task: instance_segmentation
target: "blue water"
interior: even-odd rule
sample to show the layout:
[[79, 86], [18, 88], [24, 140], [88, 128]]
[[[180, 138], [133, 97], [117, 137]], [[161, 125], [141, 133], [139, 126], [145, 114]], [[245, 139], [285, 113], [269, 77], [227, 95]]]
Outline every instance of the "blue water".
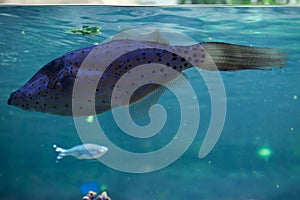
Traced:
[[[251, 8], [243, 7], [117, 7], [75, 6], [23, 7], [4, 6], [0, 8], [0, 86], [0, 153], [1, 157], [0, 174], [0, 199], [81, 199], [80, 185], [91, 181], [104, 184], [113, 200], [192, 199], [298, 199], [300, 195], [300, 150], [298, 144], [300, 140], [300, 91], [299, 86], [300, 78], [300, 26], [299, 7]], [[96, 42], [100, 43], [115, 34], [125, 29], [144, 27], [148, 26], [173, 29], [181, 32], [199, 42], [207, 41], [222, 42], [276, 48], [290, 56], [285, 67], [264, 71], [221, 72], [226, 92], [226, 100], [227, 106], [226, 119], [220, 139], [209, 155], [202, 159], [198, 159], [198, 152], [208, 127], [211, 115], [209, 94], [204, 81], [192, 70], [188, 70], [187, 75], [197, 94], [201, 110], [199, 128], [197, 135], [191, 146], [177, 161], [162, 169], [153, 172], [137, 174], [121, 172], [106, 166], [97, 161], [77, 160], [73, 158], [65, 158], [59, 163], [55, 163], [56, 155], [51, 145], [56, 144], [65, 147], [71, 147], [81, 143], [72, 118], [41, 113], [29, 112], [7, 105], [7, 100], [11, 92], [20, 87], [46, 63], [67, 52], [92, 45]], [[110, 111], [98, 117], [111, 139], [119, 145], [133, 151], [144, 151], [158, 148], [166, 144], [178, 127], [178, 104], [172, 94], [167, 94], [159, 101], [168, 107], [171, 113], [161, 138], [147, 139], [146, 143], [142, 139], [134, 140], [124, 135], [112, 121]], [[91, 37], [66, 33], [70, 29], [82, 27], [81, 25], [100, 26], [102, 35]], [[273, 153], [268, 159], [260, 157], [257, 152], [261, 147], [268, 147]]]

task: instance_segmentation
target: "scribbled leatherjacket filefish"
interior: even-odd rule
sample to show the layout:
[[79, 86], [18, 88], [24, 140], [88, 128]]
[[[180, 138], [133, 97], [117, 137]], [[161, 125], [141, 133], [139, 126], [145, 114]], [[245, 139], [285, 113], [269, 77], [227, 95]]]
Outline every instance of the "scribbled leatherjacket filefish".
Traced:
[[[239, 70], [258, 69], [262, 69], [275, 66], [282, 67], [286, 58], [285, 54], [273, 49], [245, 46], [225, 43], [211, 42], [204, 42], [186, 46], [174, 45], [170, 45], [169, 41], [163, 37], [157, 29], [151, 33], [143, 37], [141, 36], [131, 37], [119, 35], [112, 40], [101, 44], [73, 51], [53, 60], [40, 69], [26, 84], [16, 91], [12, 93], [8, 101], [8, 105], [13, 105], [25, 110], [72, 116], [72, 98], [75, 98], [73, 91], [75, 80], [80, 84], [89, 84], [91, 81], [91, 88], [85, 88], [85, 90], [92, 89], [95, 95], [94, 99], [86, 97], [86, 104], [94, 103], [97, 114], [112, 109], [111, 103], [112, 93], [115, 88], [119, 88], [118, 81], [123, 76], [130, 73], [135, 68], [142, 65], [156, 64], [157, 68], [138, 75], [131, 83], [122, 87], [124, 88], [134, 86], [135, 82], [138, 78], [149, 79], [150, 74], [152, 80], [155, 74], [154, 83], [149, 82], [135, 91], [131, 97], [129, 104], [137, 102], [155, 91], [159, 90], [160, 86], [155, 82], [167, 83], [175, 79], [178, 75], [173, 75], [166, 72], [161, 66], [165, 66], [177, 71], [179, 75], [184, 72], [187, 68], [195, 67], [207, 70], [234, 71]], [[122, 100], [123, 96], [118, 96], [120, 104], [125, 103]], [[82, 115], [90, 115], [89, 111], [80, 113]], [[101, 75], [100, 80], [94, 80], [100, 73]], [[94, 81], [98, 81], [94, 89], [92, 86]], [[85, 68], [80, 71], [81, 66]], [[84, 89], [81, 93], [85, 95]]]

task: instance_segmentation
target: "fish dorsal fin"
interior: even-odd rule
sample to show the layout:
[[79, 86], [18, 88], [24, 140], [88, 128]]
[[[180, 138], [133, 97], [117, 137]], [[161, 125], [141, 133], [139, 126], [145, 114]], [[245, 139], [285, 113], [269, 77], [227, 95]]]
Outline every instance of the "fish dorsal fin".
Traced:
[[150, 32], [146, 29], [130, 29], [132, 30], [127, 30], [119, 33], [112, 37], [112, 41], [117, 40], [123, 40], [121, 39], [132, 40], [145, 41], [156, 42], [169, 45], [170, 43], [168, 39], [164, 37], [164, 36], [159, 29], [155, 29], [154, 31]]
[[160, 30], [156, 29], [156, 30], [149, 34], [150, 39], [154, 41], [155, 42], [166, 44], [170, 44], [170, 43], [167, 38], [165, 38], [163, 34], [162, 34]]

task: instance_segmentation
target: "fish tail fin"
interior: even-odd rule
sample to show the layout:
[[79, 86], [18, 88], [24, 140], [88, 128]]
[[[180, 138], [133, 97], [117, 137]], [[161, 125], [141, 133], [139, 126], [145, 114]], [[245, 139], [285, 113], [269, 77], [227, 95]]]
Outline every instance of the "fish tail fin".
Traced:
[[57, 146], [57, 145], [54, 144], [53, 147], [55, 150], [55, 151], [59, 153], [57, 157], [57, 160], [62, 159], [66, 154], [65, 155], [66, 150], [62, 148]]
[[267, 69], [275, 66], [279, 67], [283, 67], [285, 62], [288, 58], [285, 54], [275, 49], [269, 48], [264, 48], [247, 46], [231, 44], [226, 43], [210, 42], [203, 42], [205, 43], [200, 43], [206, 51], [208, 55], [205, 59], [202, 65], [204, 69], [212, 70], [229, 71], [241, 70], [250, 69]]

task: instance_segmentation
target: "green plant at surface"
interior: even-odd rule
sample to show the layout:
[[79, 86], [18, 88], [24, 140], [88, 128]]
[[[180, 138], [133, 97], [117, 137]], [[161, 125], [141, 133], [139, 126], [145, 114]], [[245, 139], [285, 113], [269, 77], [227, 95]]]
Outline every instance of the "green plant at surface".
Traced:
[[70, 33], [74, 33], [74, 34], [78, 33], [84, 35], [99, 35], [100, 33], [100, 28], [95, 26], [96, 27], [92, 27], [84, 25], [83, 24], [82, 28], [78, 29], [72, 29], [67, 32]]

